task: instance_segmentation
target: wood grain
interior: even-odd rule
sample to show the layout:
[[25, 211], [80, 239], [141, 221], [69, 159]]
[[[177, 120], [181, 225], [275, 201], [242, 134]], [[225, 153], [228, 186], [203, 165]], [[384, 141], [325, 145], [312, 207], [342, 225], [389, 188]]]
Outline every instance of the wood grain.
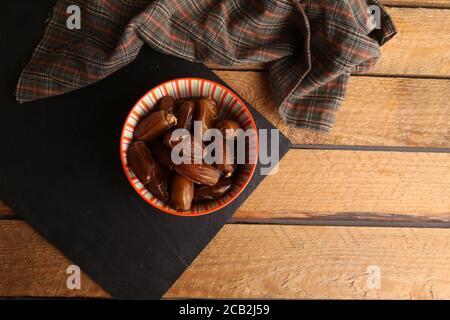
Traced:
[[[388, 8], [388, 12], [392, 17], [399, 31], [396, 36], [382, 47], [380, 60], [376, 67], [367, 74], [386, 75], [393, 75], [398, 76], [405, 75], [434, 77], [450, 77], [450, 10], [440, 9], [406, 8]], [[265, 69], [265, 65], [257, 64], [259, 65], [247, 65], [229, 68], [234, 70]], [[208, 65], [214, 69], [224, 69], [224, 67], [212, 64]]]
[[388, 11], [392, 16], [397, 26], [399, 33], [382, 48], [382, 54], [379, 64], [372, 70], [371, 74], [387, 74], [402, 75], [406, 74], [428, 76], [442, 76], [446, 77], [450, 76], [450, 11], [438, 9], [420, 9], [398, 8], [392, 8]]
[[450, 222], [450, 154], [434, 153], [371, 152], [359, 151], [295, 150], [291, 150], [282, 160], [277, 174], [267, 177], [245, 202], [233, 218], [240, 220], [254, 220], [288, 219], [292, 222], [303, 219], [307, 220], [364, 221], [407, 222], [411, 221], [426, 222]]
[[[450, 229], [373, 228], [249, 225], [226, 225], [166, 294], [166, 298], [332, 298], [435, 299], [450, 299]], [[83, 273], [81, 290], [69, 291], [65, 285], [67, 279], [66, 268], [71, 263], [26, 224], [20, 221], [0, 221], [0, 296], [64, 296], [109, 297], [104, 291]], [[381, 273], [381, 289], [367, 289], [368, 274], [367, 268], [372, 265], [379, 266]]]
[[336, 118], [336, 122], [330, 134], [324, 134], [288, 126], [279, 118], [277, 106], [272, 98], [266, 72], [258, 72], [216, 71], [216, 73], [259, 111], [287, 136], [293, 143], [302, 144], [364, 145], [371, 146], [397, 146], [450, 148], [450, 80], [430, 79], [417, 79], [355, 76], [351, 78], [347, 94]]

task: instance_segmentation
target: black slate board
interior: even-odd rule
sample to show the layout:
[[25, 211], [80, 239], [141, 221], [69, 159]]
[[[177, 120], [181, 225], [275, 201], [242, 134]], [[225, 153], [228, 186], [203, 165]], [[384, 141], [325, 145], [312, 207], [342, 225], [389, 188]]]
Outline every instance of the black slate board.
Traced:
[[[122, 125], [131, 107], [147, 91], [161, 82], [178, 77], [201, 77], [224, 83], [203, 65], [188, 62], [158, 53], [148, 48], [142, 50], [135, 62], [95, 85], [61, 96], [21, 105], [14, 100], [13, 92], [20, 73], [42, 35], [45, 20], [55, 1], [25, 1], [7, 0], [2, 3], [0, 37], [0, 82], [0, 137], [2, 144], [0, 159], [0, 195], [16, 212], [114, 297], [123, 298], [160, 298], [226, 222], [264, 177], [260, 176], [258, 167], [252, 180], [245, 190], [232, 204], [213, 214], [194, 218], [173, 216], [158, 211], [147, 204], [134, 192], [121, 169], [119, 154], [119, 140]], [[271, 124], [250, 106], [258, 128], [272, 128]], [[290, 142], [281, 134], [280, 158], [289, 150]]]

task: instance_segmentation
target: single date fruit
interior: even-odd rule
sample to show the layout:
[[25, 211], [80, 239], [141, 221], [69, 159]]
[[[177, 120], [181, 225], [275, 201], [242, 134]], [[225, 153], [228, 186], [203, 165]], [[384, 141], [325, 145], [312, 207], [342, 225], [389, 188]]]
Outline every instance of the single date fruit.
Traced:
[[226, 139], [230, 138], [232, 139], [236, 138], [239, 132], [238, 130], [241, 129], [240, 125], [236, 122], [232, 120], [221, 120], [217, 125], [217, 129], [219, 129], [222, 133], [224, 138]]
[[161, 166], [167, 169], [172, 170], [174, 169], [174, 165], [171, 158], [171, 149], [169, 148], [164, 144], [160, 141], [155, 141], [150, 144], [150, 149], [154, 157]]
[[151, 166], [154, 161], [150, 151], [144, 143], [139, 141], [133, 143], [129, 146], [128, 153], [128, 164], [140, 182], [145, 185], [148, 184], [151, 179]]
[[[176, 147], [179, 151], [179, 157], [184, 156], [184, 151], [188, 150], [187, 151], [191, 154], [186, 157], [191, 160], [197, 159], [196, 163], [197, 162], [202, 162], [203, 160], [204, 151], [205, 147], [203, 143], [200, 139], [196, 138], [192, 135], [188, 134], [184, 135], [176, 135], [172, 132], [167, 132], [163, 138], [163, 143], [168, 147], [172, 149]], [[179, 148], [177, 147], [179, 144]]]
[[175, 101], [171, 96], [168, 96], [164, 97], [160, 100], [158, 105], [159, 109], [160, 110], [168, 112], [173, 114], [175, 111], [176, 106]]
[[175, 166], [175, 171], [188, 179], [193, 182], [197, 184], [210, 185], [215, 185], [218, 181], [220, 177], [220, 171], [216, 168], [210, 165], [206, 164], [188, 164], [182, 163]]
[[209, 128], [213, 128], [215, 123], [218, 119], [219, 109], [215, 101], [211, 98], [203, 98], [199, 101], [196, 112], [195, 120], [201, 122], [201, 133], [202, 137]]
[[179, 174], [175, 174], [172, 180], [171, 198], [171, 202], [177, 210], [186, 211], [190, 209], [192, 203], [194, 192], [194, 183], [183, 176]]
[[134, 135], [134, 139], [136, 140], [148, 142], [160, 136], [169, 130], [173, 126], [177, 124], [177, 118], [172, 114], [165, 111], [157, 111], [152, 113], [139, 122], [135, 130]]
[[162, 140], [165, 145], [170, 148], [173, 148], [184, 141], [188, 141], [186, 140], [191, 136], [189, 133], [180, 135], [176, 134], [173, 132], [169, 131], [163, 136], [163, 140]]
[[194, 201], [208, 201], [218, 199], [224, 195], [230, 190], [232, 186], [232, 182], [230, 178], [221, 178], [218, 183], [212, 186], [200, 186], [195, 189], [194, 196]]
[[192, 126], [192, 123], [195, 112], [195, 106], [194, 102], [190, 101], [186, 101], [181, 105], [176, 114], [176, 116], [178, 120], [178, 125], [177, 123], [178, 128], [180, 128], [190, 130]]
[[[220, 163], [216, 163], [216, 167], [217, 167], [223, 176], [228, 177], [232, 176], [236, 168], [234, 156], [230, 149], [230, 148], [227, 144], [227, 140], [223, 139], [222, 147], [218, 150], [216, 149], [217, 156], [221, 159]], [[234, 144], [233, 146], [230, 147], [234, 147]]]

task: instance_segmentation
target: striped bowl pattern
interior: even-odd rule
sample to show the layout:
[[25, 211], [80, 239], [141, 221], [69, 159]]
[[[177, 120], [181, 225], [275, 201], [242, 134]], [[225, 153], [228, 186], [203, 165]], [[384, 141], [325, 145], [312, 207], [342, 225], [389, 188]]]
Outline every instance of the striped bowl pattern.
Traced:
[[[162, 211], [171, 214], [185, 216], [197, 216], [211, 213], [224, 207], [232, 201], [244, 190], [251, 178], [255, 170], [258, 156], [258, 137], [256, 125], [250, 112], [240, 98], [227, 88], [219, 84], [209, 80], [197, 78], [181, 78], [168, 81], [148, 91], [134, 106], [131, 110], [124, 124], [121, 137], [120, 147], [121, 159], [124, 171], [129, 181], [138, 194], [148, 203]], [[234, 174], [234, 182], [231, 190], [224, 196], [214, 201], [195, 204], [194, 203], [190, 211], [182, 212], [176, 210], [170, 206], [170, 204], [162, 201], [153, 196], [137, 178], [131, 169], [127, 166], [127, 151], [129, 146], [132, 141], [134, 130], [139, 121], [149, 113], [156, 105], [159, 100], [165, 96], [171, 96], [177, 99], [203, 97], [211, 97], [216, 101], [220, 109], [220, 118], [231, 119], [239, 123], [244, 130], [251, 130], [252, 134], [246, 151], [254, 155], [250, 164], [241, 165], [239, 171]]]

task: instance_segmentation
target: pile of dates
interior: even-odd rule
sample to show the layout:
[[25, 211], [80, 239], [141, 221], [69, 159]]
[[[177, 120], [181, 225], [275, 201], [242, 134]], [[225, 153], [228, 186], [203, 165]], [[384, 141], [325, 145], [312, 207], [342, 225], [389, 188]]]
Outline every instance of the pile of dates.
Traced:
[[[192, 203], [218, 199], [231, 190], [233, 176], [238, 168], [235, 157], [228, 156], [226, 140], [235, 138], [234, 132], [238, 132], [240, 128], [239, 124], [233, 120], [219, 119], [219, 109], [215, 101], [210, 98], [200, 98], [188, 100], [177, 100], [168, 96], [161, 99], [154, 110], [139, 122], [135, 130], [133, 140], [128, 150], [128, 164], [139, 180], [151, 193], [162, 201], [170, 203], [176, 210], [187, 211], [191, 209]], [[219, 156], [223, 161], [207, 165], [203, 160], [203, 154], [205, 147], [203, 140], [193, 136], [194, 122], [200, 128], [201, 134], [214, 127], [224, 133], [222, 142], [223, 148], [215, 152], [222, 152]], [[181, 150], [189, 150], [188, 154], [179, 155], [192, 161], [173, 162], [172, 152], [175, 147]], [[184, 129], [190, 134], [180, 135], [174, 135], [175, 129]], [[183, 148], [185, 143], [189, 143], [189, 148]]]

